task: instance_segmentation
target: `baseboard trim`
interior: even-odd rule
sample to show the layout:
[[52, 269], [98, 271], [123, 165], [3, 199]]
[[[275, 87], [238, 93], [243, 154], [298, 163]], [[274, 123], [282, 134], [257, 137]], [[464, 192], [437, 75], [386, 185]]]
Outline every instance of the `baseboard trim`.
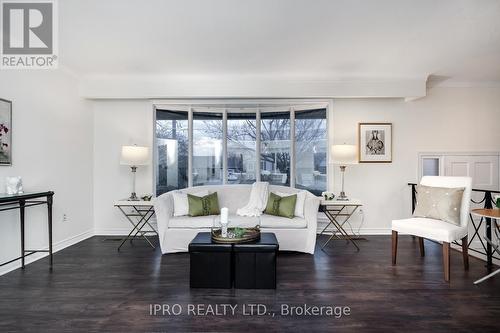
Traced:
[[[63, 249], [76, 244], [84, 240], [94, 236], [94, 231], [95, 230], [91, 229], [82, 233], [65, 239], [57, 242], [53, 244], [53, 254]], [[12, 271], [21, 267], [21, 260], [16, 261], [11, 263], [0, 268], [0, 276]], [[25, 258], [25, 265], [27, 265], [45, 257], [49, 255], [48, 253], [35, 253]]]
[[[132, 226], [129, 228], [114, 228], [100, 229], [96, 229], [94, 233], [94, 235], [99, 236], [126, 236], [130, 233]], [[146, 229], [141, 230], [144, 231], [148, 229]]]
[[[360, 235], [391, 235], [392, 231], [391, 229], [387, 228], [362, 228], [358, 231]], [[319, 234], [323, 229], [326, 225], [326, 224], [320, 228], [318, 228], [317, 233]], [[347, 227], [346, 230], [349, 234], [350, 233], [351, 229]], [[358, 232], [357, 228], [354, 228], [354, 232]], [[325, 232], [325, 234], [330, 234], [332, 233]]]

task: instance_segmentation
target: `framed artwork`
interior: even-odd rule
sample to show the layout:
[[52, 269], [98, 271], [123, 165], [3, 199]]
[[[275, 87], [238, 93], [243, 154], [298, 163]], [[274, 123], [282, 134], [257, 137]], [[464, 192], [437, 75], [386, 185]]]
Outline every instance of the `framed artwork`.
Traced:
[[12, 165], [12, 102], [0, 98], [0, 165]]
[[359, 145], [359, 163], [392, 163], [392, 123], [359, 123], [358, 131], [359, 135], [358, 139]]

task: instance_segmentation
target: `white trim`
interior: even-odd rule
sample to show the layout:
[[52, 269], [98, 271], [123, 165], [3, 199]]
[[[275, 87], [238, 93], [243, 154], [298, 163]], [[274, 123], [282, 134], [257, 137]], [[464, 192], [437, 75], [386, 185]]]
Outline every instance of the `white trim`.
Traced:
[[222, 184], [225, 185], [227, 184], [228, 163], [228, 159], [227, 138], [227, 133], [228, 129], [227, 124], [228, 117], [227, 116], [227, 109], [224, 109], [222, 122], [223, 122], [223, 152], [223, 169], [222, 180]]
[[259, 107], [256, 112], [256, 169], [255, 167], [256, 173], [256, 181], [260, 183], [261, 177], [261, 112]]
[[[68, 247], [76, 244], [95, 235], [93, 229], [89, 230], [74, 236], [69, 237], [65, 239], [54, 243], [53, 246], [53, 253], [60, 251]], [[21, 260], [16, 261], [11, 263], [0, 268], [0, 276], [12, 271], [21, 267]], [[27, 265], [45, 257], [49, 255], [48, 253], [35, 253], [25, 258], [25, 265]], [[57, 265], [57, 260], [54, 260], [54, 265]]]
[[226, 98], [292, 98], [398, 98], [422, 96], [426, 96], [427, 80], [428, 75], [403, 78], [362, 78], [341, 80], [328, 77], [259, 76], [250, 77], [243, 75], [220, 76], [216, 75], [198, 76], [130, 75], [88, 75], [79, 82], [79, 93], [83, 98], [92, 99], [159, 99], [170, 98], [174, 99], [191, 98], [217, 99]]
[[427, 81], [427, 88], [430, 89], [437, 87], [456, 88], [496, 88], [500, 87], [500, 81], [457, 81], [448, 79], [443, 81], [437, 80], [431, 80], [433, 79]]
[[296, 162], [295, 150], [296, 146], [295, 133], [295, 109], [292, 105], [289, 109], [290, 115], [290, 130], [289, 134], [290, 146], [290, 187], [294, 188], [295, 186]]
[[152, 155], [152, 161], [150, 161], [153, 165], [153, 196], [156, 196], [157, 185], [158, 175], [158, 164], [154, 162], [159, 160], [158, 159], [158, 148], [157, 150], [158, 145], [156, 132], [157, 114], [157, 110], [156, 105], [153, 104], [153, 125], [152, 123], [153, 129], [153, 145], [152, 149], [153, 151], [151, 155]]
[[[193, 179], [192, 175], [193, 169], [193, 111], [191, 106], [189, 106], [188, 113], [188, 169], [187, 173], [188, 181], [188, 187], [192, 187], [193, 185]], [[155, 162], [154, 160], [154, 164], [156, 164]]]
[[327, 178], [327, 191], [333, 192], [334, 187], [334, 167], [332, 163], [330, 163], [331, 154], [330, 152], [330, 148], [333, 142], [333, 130], [334, 126], [333, 121], [333, 99], [328, 102], [326, 118], [327, 118], [327, 148], [326, 146], [327, 153], [326, 160], [327, 168], [326, 166]]

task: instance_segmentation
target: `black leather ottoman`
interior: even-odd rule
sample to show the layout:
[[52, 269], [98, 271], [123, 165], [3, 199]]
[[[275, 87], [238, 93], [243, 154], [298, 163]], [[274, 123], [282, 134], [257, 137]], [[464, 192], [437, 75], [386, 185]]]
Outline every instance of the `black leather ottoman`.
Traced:
[[220, 244], [212, 243], [209, 231], [196, 234], [198, 235], [193, 239], [189, 245], [190, 261], [190, 284], [191, 288], [232, 288], [232, 273], [233, 269], [232, 258], [232, 245], [228, 244]]
[[278, 241], [273, 233], [261, 233], [260, 241], [252, 243], [242, 244], [233, 244], [234, 262], [234, 287], [245, 289], [276, 289], [276, 258], [279, 247]]

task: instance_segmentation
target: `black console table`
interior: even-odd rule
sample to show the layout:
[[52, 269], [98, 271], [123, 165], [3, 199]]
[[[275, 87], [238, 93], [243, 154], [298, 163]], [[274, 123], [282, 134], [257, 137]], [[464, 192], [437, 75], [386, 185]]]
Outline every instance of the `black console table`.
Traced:
[[[50, 257], [50, 266], [52, 267], [53, 260], [52, 233], [52, 214], [53, 198], [54, 192], [48, 191], [49, 192], [25, 193], [13, 195], [5, 194], [0, 194], [0, 212], [10, 210], [19, 209], [20, 213], [21, 239], [21, 256], [0, 264], [0, 267], [15, 261], [21, 259], [23, 269], [25, 266], [25, 258], [30, 255], [39, 252], [48, 252]], [[49, 237], [49, 246], [48, 250], [25, 250], [25, 208], [46, 204], [48, 209], [48, 220], [47, 218]]]

